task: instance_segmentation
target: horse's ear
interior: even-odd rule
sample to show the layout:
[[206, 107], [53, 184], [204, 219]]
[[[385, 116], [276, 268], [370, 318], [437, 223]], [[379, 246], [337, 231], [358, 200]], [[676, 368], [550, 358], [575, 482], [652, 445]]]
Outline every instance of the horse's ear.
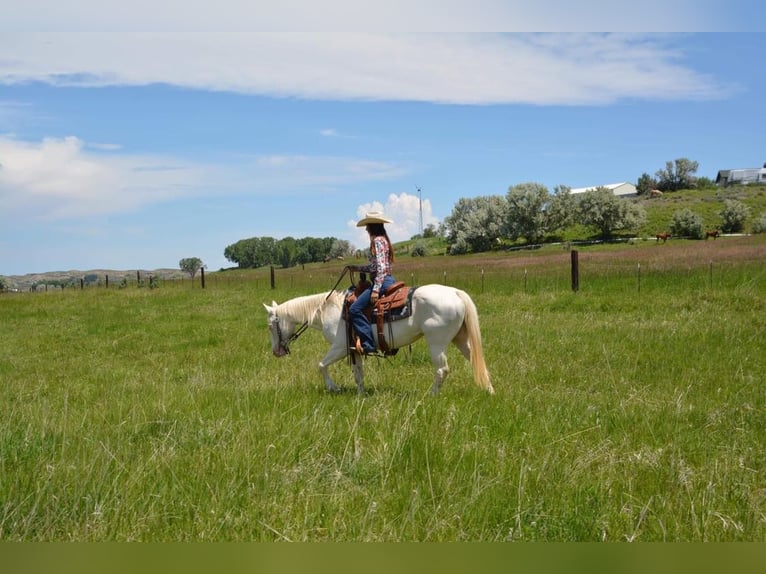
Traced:
[[263, 305], [266, 310], [266, 311], [270, 313], [272, 311], [272, 307], [271, 307], [264, 303]]
[[275, 308], [279, 305], [278, 304], [276, 301], [272, 301], [272, 307]]

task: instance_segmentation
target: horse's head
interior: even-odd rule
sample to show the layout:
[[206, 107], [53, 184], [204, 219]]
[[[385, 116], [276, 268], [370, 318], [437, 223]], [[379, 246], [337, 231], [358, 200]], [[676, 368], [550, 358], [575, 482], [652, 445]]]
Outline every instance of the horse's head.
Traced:
[[285, 318], [280, 318], [277, 313], [278, 304], [273, 300], [271, 306], [264, 304], [267, 314], [268, 326], [273, 354], [277, 357], [282, 357], [289, 354], [289, 342], [291, 341], [296, 330], [296, 323]]

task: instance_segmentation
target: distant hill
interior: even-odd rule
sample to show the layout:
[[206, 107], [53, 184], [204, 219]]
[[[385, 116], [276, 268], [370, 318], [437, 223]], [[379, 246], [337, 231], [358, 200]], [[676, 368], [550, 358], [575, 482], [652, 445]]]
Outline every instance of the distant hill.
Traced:
[[188, 275], [179, 269], [133, 270], [116, 270], [96, 269], [84, 271], [80, 270], [56, 271], [19, 275], [3, 276], [9, 288], [27, 291], [36, 286], [40, 287], [47, 284], [49, 289], [53, 286], [72, 284], [79, 285], [82, 278], [88, 284], [96, 283], [105, 284], [107, 277], [110, 285], [118, 286], [124, 280], [130, 283], [136, 283], [139, 278], [143, 281], [148, 281], [150, 276], [161, 279], [179, 279], [188, 277]]

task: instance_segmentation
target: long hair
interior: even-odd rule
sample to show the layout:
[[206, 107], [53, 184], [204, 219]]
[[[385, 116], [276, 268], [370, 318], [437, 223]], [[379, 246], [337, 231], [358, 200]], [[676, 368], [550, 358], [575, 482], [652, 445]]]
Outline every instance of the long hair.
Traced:
[[393, 246], [387, 234], [384, 224], [380, 223], [371, 223], [366, 225], [366, 229], [370, 237], [370, 250], [373, 255], [374, 253], [374, 238], [383, 236], [388, 244], [390, 257], [390, 261], [394, 262], [395, 259]]

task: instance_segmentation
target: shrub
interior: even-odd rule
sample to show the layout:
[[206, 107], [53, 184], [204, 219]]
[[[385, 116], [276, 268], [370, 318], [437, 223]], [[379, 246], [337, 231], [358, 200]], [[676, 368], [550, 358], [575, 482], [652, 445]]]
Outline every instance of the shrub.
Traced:
[[752, 225], [752, 232], [758, 234], [762, 233], [766, 233], [766, 212], [763, 212], [758, 219], [755, 220]]
[[732, 233], [741, 232], [744, 228], [744, 224], [749, 214], [749, 208], [743, 203], [737, 200], [727, 199], [724, 203], [724, 208], [720, 213], [722, 220], [721, 229], [723, 232]]
[[673, 212], [671, 226], [671, 231], [673, 235], [700, 239], [704, 237], [704, 227], [702, 217], [687, 208]]
[[419, 244], [414, 246], [411, 252], [411, 256], [414, 257], [423, 257], [426, 255], [426, 251], [425, 247], [421, 244]]
[[448, 249], [448, 253], [451, 255], [460, 255], [468, 253], [468, 243], [460, 236]]

